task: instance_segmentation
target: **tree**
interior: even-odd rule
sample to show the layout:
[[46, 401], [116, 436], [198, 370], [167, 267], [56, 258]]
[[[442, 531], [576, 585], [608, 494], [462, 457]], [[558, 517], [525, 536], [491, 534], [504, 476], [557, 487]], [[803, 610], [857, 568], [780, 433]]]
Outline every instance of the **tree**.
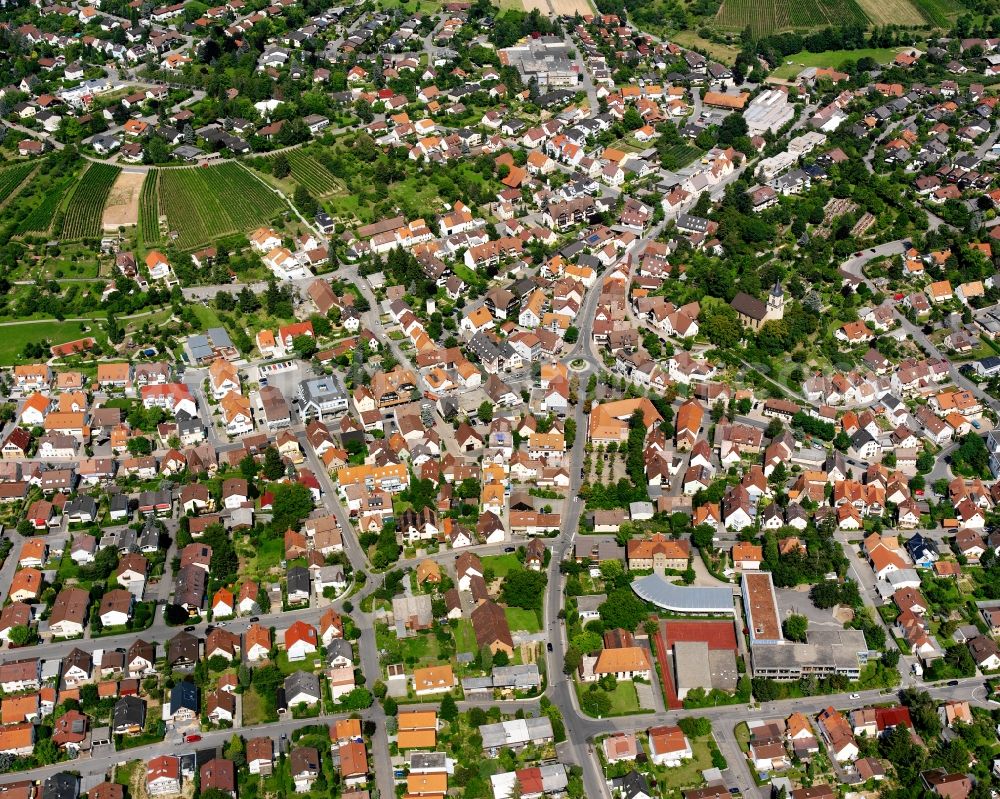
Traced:
[[952, 453], [953, 470], [959, 474], [972, 477], [990, 477], [989, 460], [989, 453], [982, 438], [974, 432], [968, 434], [961, 439], [961, 445]]
[[703, 305], [699, 317], [701, 330], [715, 346], [724, 349], [731, 349], [737, 346], [743, 335], [743, 330], [735, 310], [727, 304], [714, 304], [707, 307]]
[[564, 335], [564, 341], [568, 344], [575, 344], [579, 338], [579, 330], [577, 327], [571, 325], [567, 329]]
[[277, 448], [270, 446], [265, 450], [262, 471], [263, 476], [269, 480], [276, 481], [285, 476], [285, 467]]
[[290, 175], [291, 169], [289, 162], [285, 153], [281, 152], [276, 155], [272, 161], [272, 173], [275, 177], [280, 179]]
[[289, 529], [299, 529], [300, 522], [308, 517], [313, 509], [313, 498], [310, 489], [300, 482], [272, 484], [269, 488], [274, 498], [272, 509], [272, 527], [280, 532]]
[[125, 334], [124, 330], [120, 327], [113, 312], [108, 311], [107, 318], [107, 333], [109, 341], [113, 344], [119, 344], [124, 340]]
[[309, 335], [300, 335], [293, 338], [292, 347], [300, 359], [308, 360], [317, 350], [317, 346], [314, 338]]
[[450, 693], [445, 695], [442, 700], [439, 712], [440, 717], [446, 721], [451, 722], [455, 721], [458, 717], [458, 707], [453, 697]]
[[45, 738], [36, 742], [33, 753], [34, 758], [39, 765], [49, 765], [56, 762], [59, 758], [59, 749], [51, 738]]
[[244, 479], [251, 481], [255, 478], [259, 470], [259, 466], [253, 456], [248, 453], [240, 460], [239, 467], [240, 472]]
[[602, 717], [610, 713], [612, 705], [610, 697], [605, 692], [597, 690], [597, 686], [593, 686], [581, 695], [580, 704], [582, 710], [589, 715], [597, 717]]
[[678, 725], [685, 734], [690, 737], [702, 737], [711, 734], [712, 727], [710, 719], [703, 717], [689, 717], [678, 720]]
[[566, 651], [564, 661], [564, 666], [563, 670], [565, 675], [571, 675], [577, 672], [582, 662], [583, 653], [571, 645]]
[[824, 609], [828, 609], [833, 607], [839, 602], [839, 589], [837, 583], [830, 581], [825, 581], [815, 584], [810, 590], [810, 599], [817, 608]]
[[541, 609], [547, 579], [545, 573], [520, 569], [513, 569], [505, 576], [501, 589], [501, 593], [504, 603], [510, 606], [536, 611]]
[[493, 420], [494, 412], [494, 407], [492, 402], [488, 400], [484, 400], [479, 406], [477, 412], [477, 416], [482, 423], [489, 423]]
[[372, 693], [368, 689], [363, 686], [358, 686], [344, 696], [339, 700], [341, 705], [351, 710], [362, 710], [370, 707], [374, 700]]
[[637, 109], [633, 106], [630, 105], [623, 116], [622, 124], [630, 131], [634, 131], [643, 126], [643, 120]]
[[128, 451], [135, 457], [148, 455], [152, 453], [153, 449], [151, 441], [147, 438], [143, 436], [135, 436], [130, 438], [127, 444]]
[[598, 611], [606, 628], [622, 628], [633, 632], [648, 615], [647, 606], [634, 593], [630, 588], [620, 588], [608, 594], [607, 600], [599, 606]]
[[784, 634], [786, 638], [792, 641], [805, 642], [808, 625], [808, 618], [802, 615], [792, 614], [785, 619], [782, 625]]
[[15, 646], [24, 646], [30, 638], [31, 633], [29, 628], [25, 625], [16, 625], [10, 629], [8, 636], [11, 643]]
[[617, 560], [607, 560], [600, 564], [600, 570], [602, 578], [607, 584], [614, 584], [620, 577], [624, 575], [624, 568], [622, 562]]

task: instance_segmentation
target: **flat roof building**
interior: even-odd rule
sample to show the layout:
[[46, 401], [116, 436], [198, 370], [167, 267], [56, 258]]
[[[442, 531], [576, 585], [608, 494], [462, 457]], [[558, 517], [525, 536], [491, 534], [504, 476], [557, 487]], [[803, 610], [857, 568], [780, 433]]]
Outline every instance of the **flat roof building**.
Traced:
[[707, 693], [712, 690], [712, 684], [708, 642], [702, 641], [679, 641], [674, 644], [673, 651], [677, 686], [677, 698], [683, 700], [691, 689], [701, 688]]
[[333, 376], [324, 377], [304, 380], [300, 382], [297, 393], [297, 399], [300, 413], [305, 420], [320, 419], [346, 412], [348, 407], [348, 394]]
[[838, 674], [853, 680], [859, 679], [862, 667], [867, 663], [868, 649], [863, 632], [859, 630], [833, 630], [808, 631], [806, 643], [787, 641], [782, 634], [780, 616], [770, 572], [743, 573], [742, 583], [744, 606], [749, 633], [753, 676], [783, 681], [799, 679], [804, 676], [826, 677]]

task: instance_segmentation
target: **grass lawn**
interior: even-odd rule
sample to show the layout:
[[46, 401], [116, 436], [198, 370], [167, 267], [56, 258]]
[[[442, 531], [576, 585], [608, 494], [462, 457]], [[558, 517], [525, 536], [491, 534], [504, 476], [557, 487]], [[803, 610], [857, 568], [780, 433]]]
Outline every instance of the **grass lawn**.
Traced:
[[296, 671], [300, 671], [313, 672], [316, 665], [320, 662], [319, 654], [315, 653], [307, 656], [302, 660], [291, 662], [288, 658], [288, 653], [284, 650], [280, 650], [277, 657], [276, 663], [281, 671], [285, 674], [290, 674]]
[[242, 694], [243, 700], [243, 705], [242, 724], [246, 726], [264, 723], [268, 721], [268, 707], [259, 694], [255, 690], [251, 689], [246, 691]]
[[138, 760], [132, 760], [116, 767], [115, 772], [115, 783], [121, 785], [126, 786], [130, 785], [132, 778], [137, 768], [144, 765], [142, 761]]
[[20, 356], [26, 344], [46, 340], [52, 344], [60, 344], [88, 336], [93, 336], [100, 340], [104, 338], [103, 333], [92, 325], [83, 323], [79, 322], [62, 322], [48, 320], [35, 323], [24, 322], [0, 327], [0, 365], [10, 365], [24, 361]]
[[702, 49], [715, 59], [727, 64], [734, 64], [739, 51], [738, 47], [713, 42], [701, 37], [693, 30], [679, 31], [671, 35], [671, 40], [682, 46], [695, 47]]
[[492, 568], [494, 574], [498, 579], [506, 576], [508, 572], [515, 569], [522, 568], [522, 565], [514, 553], [509, 553], [501, 555], [489, 556], [481, 558], [484, 569], [488, 568]]
[[523, 630], [529, 632], [538, 632], [541, 628], [539, 621], [537, 612], [533, 610], [526, 610], [521, 608], [505, 607], [505, 615], [511, 630]]
[[439, 654], [439, 648], [437, 640], [433, 634], [420, 634], [403, 639], [399, 642], [404, 662], [415, 661], [422, 664], [437, 662]]
[[807, 67], [823, 67], [836, 69], [846, 61], [851, 60], [856, 61], [862, 58], [871, 58], [880, 63], [885, 64], [892, 60], [903, 48], [864, 48], [855, 50], [834, 50], [817, 53], [804, 51], [787, 56], [782, 64], [770, 74], [773, 78], [792, 79], [803, 69]]
[[740, 722], [734, 729], [734, 736], [742, 752], [743, 751], [748, 751], [749, 744], [751, 736], [747, 722]]
[[468, 619], [463, 618], [459, 620], [454, 632], [455, 643], [457, 652], [477, 653], [477, 645], [475, 635], [471, 623]]
[[700, 738], [690, 739], [693, 755], [692, 759], [683, 762], [680, 766], [671, 768], [665, 767], [654, 767], [658, 785], [664, 789], [683, 789], [697, 787], [704, 784], [701, 772], [712, 767], [712, 762], [710, 746], [710, 736]]
[[[607, 692], [597, 689], [605, 694], [611, 700], [611, 709], [608, 715], [613, 716], [626, 715], [645, 712], [639, 703], [635, 686], [631, 680], [620, 680], [613, 691]], [[583, 694], [590, 691], [591, 684], [584, 684], [574, 681], [579, 699]]]
[[197, 318], [203, 331], [213, 327], [223, 327], [222, 323], [215, 311], [211, 308], [198, 303], [199, 304], [191, 304], [192, 311]]
[[255, 542], [255, 553], [249, 569], [253, 571], [259, 576], [266, 574], [269, 570], [278, 566], [284, 557], [284, 541], [279, 538], [274, 538]]
[[[66, 548], [64, 554], [59, 563], [57, 570], [57, 576], [63, 584], [70, 580], [74, 580], [78, 581], [79, 575], [79, 567], [75, 561], [71, 559], [69, 548]], [[90, 587], [88, 583], [85, 587]]]
[[634, 683], [630, 681], [624, 680], [618, 682], [614, 691], [609, 694], [612, 702], [612, 713], [617, 714], [622, 714], [635, 712], [641, 709], [638, 702], [637, 693]]

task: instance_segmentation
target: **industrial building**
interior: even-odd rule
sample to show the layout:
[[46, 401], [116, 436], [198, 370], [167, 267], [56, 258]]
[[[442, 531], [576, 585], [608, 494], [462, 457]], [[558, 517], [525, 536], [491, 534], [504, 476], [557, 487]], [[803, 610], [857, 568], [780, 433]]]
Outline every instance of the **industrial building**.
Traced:
[[744, 113], [744, 118], [747, 124], [749, 136], [762, 135], [766, 132], [776, 132], [784, 125], [794, 118], [794, 107], [788, 101], [787, 92], [781, 89], [776, 88], [767, 90], [756, 96], [749, 104]]

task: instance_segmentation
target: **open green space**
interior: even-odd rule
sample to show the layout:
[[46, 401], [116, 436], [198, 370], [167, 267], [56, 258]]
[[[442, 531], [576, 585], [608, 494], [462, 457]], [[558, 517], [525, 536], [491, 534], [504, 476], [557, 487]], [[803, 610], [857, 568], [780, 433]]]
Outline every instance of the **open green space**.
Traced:
[[[254, 228], [274, 221], [288, 208], [282, 198], [248, 170], [236, 163], [228, 162], [205, 167], [161, 170], [159, 177], [160, 204], [166, 216], [170, 230], [178, 232], [177, 245], [181, 250], [190, 250], [227, 235], [248, 232]], [[148, 209], [151, 199], [143, 192], [146, 202], [147, 210], [140, 209], [140, 216], [148, 217], [151, 213]]]
[[670, 34], [670, 40], [684, 47], [695, 48], [706, 53], [713, 58], [723, 63], [733, 64], [739, 52], [739, 47], [712, 41], [701, 36], [694, 30], [683, 30]]
[[817, 53], [803, 51], [787, 56], [782, 64], [770, 74], [773, 77], [790, 80], [806, 67], [829, 68], [837, 69], [847, 61], [856, 61], [863, 58], [870, 58], [881, 64], [885, 64], [891, 61], [902, 48], [866, 48], [854, 50], [834, 50]]
[[276, 659], [276, 664], [281, 671], [285, 674], [290, 674], [297, 671], [313, 672], [317, 665], [321, 664], [321, 660], [318, 653], [307, 655], [302, 660], [290, 661], [286, 650], [280, 650]]
[[536, 611], [513, 607], [505, 607], [505, 615], [511, 630], [521, 630], [529, 632], [538, 632], [541, 628]]
[[83, 322], [60, 322], [52, 320], [33, 323], [23, 323], [0, 326], [0, 365], [10, 365], [22, 362], [21, 354], [28, 343], [47, 341], [51, 344], [60, 344], [87, 336], [93, 336], [99, 339], [103, 337], [102, 332], [88, 325], [91, 329], [85, 331]]
[[949, 27], [955, 18], [966, 10], [964, 6], [956, 0], [910, 0], [930, 24], [944, 28]]
[[219, 316], [213, 308], [199, 304], [191, 305], [194, 314], [198, 320], [203, 330], [213, 327], [218, 327], [223, 326]]
[[668, 169], [679, 169], [689, 164], [693, 161], [702, 156], [702, 150], [692, 145], [685, 143], [679, 143], [671, 146], [661, 155], [664, 167]]
[[246, 726], [250, 726], [275, 720], [272, 716], [276, 716], [271, 710], [267, 704], [257, 691], [253, 690], [247, 690], [242, 694], [243, 700], [243, 706], [242, 723]]
[[100, 237], [102, 230], [102, 220], [104, 208], [109, 194], [121, 170], [119, 167], [101, 163], [92, 163], [77, 183], [68, 201], [63, 218], [62, 231], [62, 238], [69, 240]]

